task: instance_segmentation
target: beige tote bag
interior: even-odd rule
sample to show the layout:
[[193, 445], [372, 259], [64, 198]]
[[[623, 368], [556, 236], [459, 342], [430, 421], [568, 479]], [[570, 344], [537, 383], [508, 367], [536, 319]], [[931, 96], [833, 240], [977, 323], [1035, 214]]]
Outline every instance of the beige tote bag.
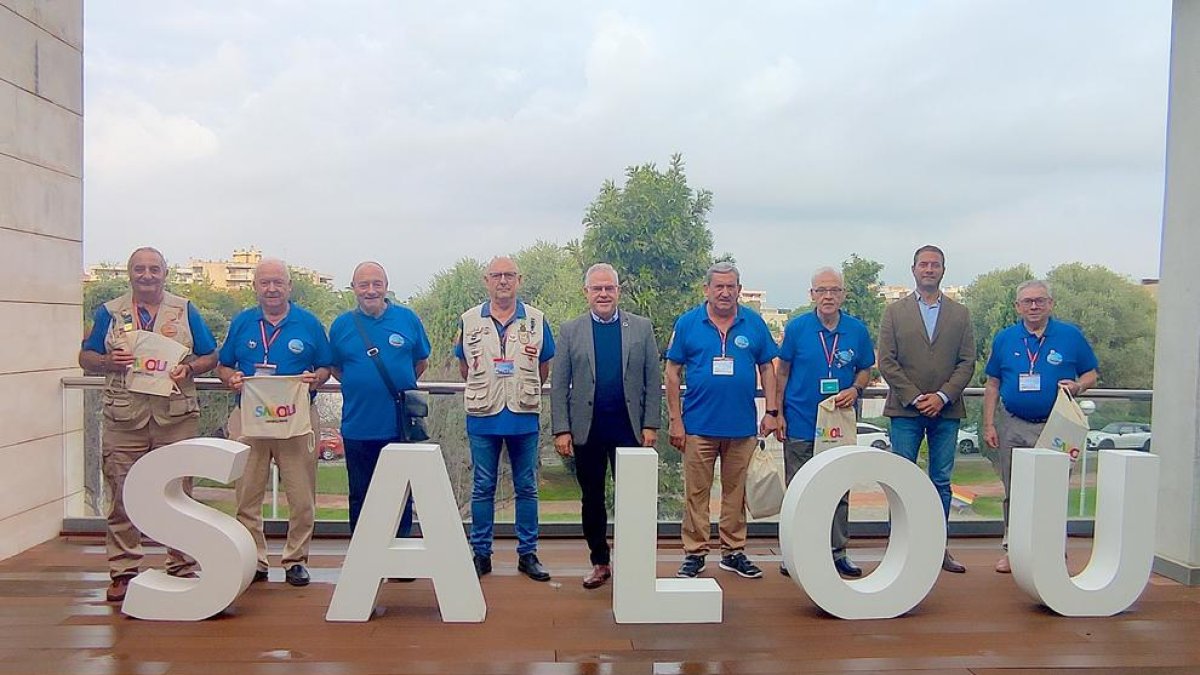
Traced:
[[241, 396], [241, 436], [247, 438], [286, 439], [312, 433], [308, 384], [303, 381], [301, 375], [291, 376], [256, 376], [244, 378]]
[[745, 494], [746, 510], [752, 518], [764, 518], [776, 515], [780, 512], [785, 493], [784, 475], [782, 467], [760, 443], [753, 452], [747, 471]]
[[1037, 448], [1049, 449], [1067, 453], [1073, 462], [1077, 460], [1085, 445], [1088, 429], [1087, 418], [1076, 401], [1064, 388], [1059, 387], [1055, 404], [1036, 443]]
[[171, 339], [150, 331], [138, 330], [128, 334], [127, 340], [134, 358], [134, 363], [127, 371], [125, 377], [125, 386], [130, 391], [157, 396], [168, 397], [177, 389], [169, 374], [190, 353], [190, 349]]
[[855, 407], [839, 408], [833, 403], [837, 395], [831, 395], [822, 401], [818, 406], [814, 439], [814, 455], [831, 448], [850, 445], [857, 445], [857, 420]]

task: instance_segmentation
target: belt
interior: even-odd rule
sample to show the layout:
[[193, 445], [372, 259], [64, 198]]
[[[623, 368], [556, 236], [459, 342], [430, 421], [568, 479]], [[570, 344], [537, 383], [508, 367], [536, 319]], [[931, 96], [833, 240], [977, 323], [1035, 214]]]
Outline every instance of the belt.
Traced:
[[1028, 418], [1013, 414], [1013, 416], [1019, 419], [1028, 423], [1035, 424], [1043, 424], [1048, 421], [1048, 417], [1036, 418]]

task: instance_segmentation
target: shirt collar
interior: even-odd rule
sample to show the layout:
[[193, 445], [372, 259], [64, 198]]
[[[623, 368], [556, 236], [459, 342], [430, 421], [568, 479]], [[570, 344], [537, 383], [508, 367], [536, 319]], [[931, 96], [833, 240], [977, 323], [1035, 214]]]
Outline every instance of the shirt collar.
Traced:
[[[294, 302], [289, 300], [288, 305], [288, 312], [279, 324], [272, 324], [275, 325], [281, 325], [289, 321], [296, 309], [296, 306]], [[254, 310], [257, 321], [265, 321], [265, 314], [262, 309], [261, 305], [255, 305]]]
[[825, 327], [821, 320], [820, 316], [815, 308], [812, 311], [812, 316], [818, 330], [827, 332], [831, 334], [840, 334], [843, 326], [843, 319], [845, 315], [841, 309], [838, 310], [838, 322], [834, 329], [831, 330]]
[[606, 321], [602, 319], [592, 311], [589, 311], [594, 322], [605, 325], [614, 323], [618, 322], [620, 317], [619, 313], [619, 309], [615, 309], [612, 318]]
[[[1051, 335], [1054, 331], [1055, 324], [1057, 323], [1053, 317], [1049, 317], [1047, 324], [1043, 332], [1042, 337], [1045, 338]], [[1024, 337], [1036, 337], [1025, 325], [1023, 320], [1019, 320], [1018, 323]]]
[[939, 293], [937, 301], [931, 304], [926, 303], [921, 295], [917, 290], [913, 294], [920, 306], [927, 308], [939, 308], [944, 296], [940, 291]]
[[[525, 306], [520, 300], [516, 300], [516, 307], [513, 319], [526, 318]], [[485, 301], [482, 306], [481, 311], [481, 317], [492, 317], [490, 301]]]
[[[744, 313], [746, 308], [738, 303], [735, 317], [731, 327], [743, 321], [744, 319]], [[707, 309], [708, 300], [702, 302], [698, 308], [701, 313], [703, 321], [712, 325]]]
[[376, 320], [381, 320], [393, 306], [390, 298], [385, 298], [385, 307], [382, 313], [377, 317], [370, 315], [363, 311], [360, 307], [356, 305], [355, 310], [358, 314], [367, 319]]

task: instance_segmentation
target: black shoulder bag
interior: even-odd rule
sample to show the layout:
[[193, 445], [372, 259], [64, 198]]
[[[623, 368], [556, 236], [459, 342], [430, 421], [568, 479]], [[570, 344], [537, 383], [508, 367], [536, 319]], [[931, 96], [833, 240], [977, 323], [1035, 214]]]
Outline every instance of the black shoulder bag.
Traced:
[[422, 442], [429, 438], [426, 423], [428, 412], [428, 393], [419, 390], [399, 391], [388, 373], [377, 348], [370, 339], [357, 312], [351, 312], [355, 326], [367, 349], [366, 354], [370, 357], [393, 400], [396, 420], [398, 442]]

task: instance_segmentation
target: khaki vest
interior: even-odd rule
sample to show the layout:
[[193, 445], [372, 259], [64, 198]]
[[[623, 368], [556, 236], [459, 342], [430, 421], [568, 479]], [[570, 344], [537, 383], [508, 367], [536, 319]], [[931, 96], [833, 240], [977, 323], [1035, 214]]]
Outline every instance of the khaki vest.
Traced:
[[470, 416], [492, 416], [506, 408], [516, 413], [539, 413], [541, 405], [541, 380], [539, 374], [540, 357], [545, 318], [542, 312], [525, 304], [525, 318], [513, 320], [507, 330], [504, 358], [512, 360], [512, 376], [498, 376], [495, 360], [501, 358], [499, 334], [491, 317], [481, 316], [482, 304], [463, 313], [462, 346], [468, 369], [464, 398], [466, 413]]
[[[128, 391], [125, 386], [126, 371], [108, 373], [102, 395], [104, 420], [106, 428], [119, 431], [132, 431], [145, 427], [152, 418], [160, 425], [166, 426], [199, 416], [199, 406], [195, 384], [190, 378], [178, 384], [180, 390], [167, 397], [156, 396]], [[178, 342], [191, 349], [194, 344], [187, 313], [188, 300], [165, 292], [154, 325], [154, 332]], [[112, 317], [105, 341], [106, 350], [129, 349], [125, 334], [126, 317], [133, 317], [132, 295], [128, 293], [104, 304]]]

